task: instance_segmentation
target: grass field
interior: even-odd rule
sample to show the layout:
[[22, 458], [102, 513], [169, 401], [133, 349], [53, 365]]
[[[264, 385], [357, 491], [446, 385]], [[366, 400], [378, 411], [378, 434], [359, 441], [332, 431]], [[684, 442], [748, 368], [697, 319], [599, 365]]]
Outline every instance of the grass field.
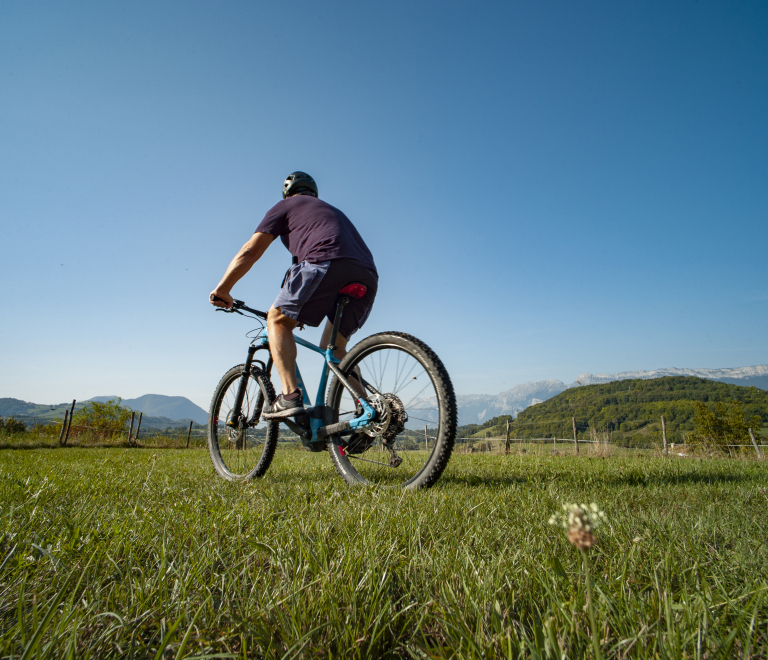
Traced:
[[530, 455], [457, 455], [435, 489], [416, 493], [345, 487], [326, 456], [282, 449], [264, 480], [241, 485], [216, 479], [205, 450], [87, 449], [43, 449], [0, 451], [0, 656], [5, 657], [325, 657], [577, 657], [594, 655], [580, 554], [548, 520], [565, 501], [598, 502], [609, 517], [590, 556], [601, 654], [605, 657], [766, 657], [768, 653], [768, 465], [755, 461]]

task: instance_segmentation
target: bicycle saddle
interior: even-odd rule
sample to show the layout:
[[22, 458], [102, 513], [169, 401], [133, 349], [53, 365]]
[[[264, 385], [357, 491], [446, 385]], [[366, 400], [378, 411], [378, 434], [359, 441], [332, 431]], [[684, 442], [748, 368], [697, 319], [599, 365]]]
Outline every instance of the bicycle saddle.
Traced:
[[352, 299], [360, 299], [366, 295], [367, 288], [364, 284], [353, 282], [343, 287], [339, 292], [340, 295], [344, 295], [348, 296]]

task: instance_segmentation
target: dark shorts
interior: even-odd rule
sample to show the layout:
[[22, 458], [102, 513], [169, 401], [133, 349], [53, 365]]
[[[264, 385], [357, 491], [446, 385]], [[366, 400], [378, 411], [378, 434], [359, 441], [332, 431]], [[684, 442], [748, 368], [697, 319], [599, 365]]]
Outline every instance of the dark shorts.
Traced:
[[291, 267], [285, 276], [281, 290], [273, 305], [281, 311], [284, 315], [305, 325], [318, 326], [325, 317], [333, 323], [339, 291], [349, 283], [361, 283], [367, 287], [366, 295], [358, 300], [351, 300], [344, 310], [340, 327], [341, 334], [348, 338], [363, 326], [369, 315], [377, 292], [378, 278], [377, 273], [350, 260], [340, 259], [317, 263], [302, 262]]

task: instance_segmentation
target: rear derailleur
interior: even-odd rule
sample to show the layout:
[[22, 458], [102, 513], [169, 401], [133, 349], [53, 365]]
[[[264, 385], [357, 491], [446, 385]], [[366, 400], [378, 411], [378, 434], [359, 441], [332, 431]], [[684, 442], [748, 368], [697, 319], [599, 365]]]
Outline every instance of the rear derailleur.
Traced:
[[384, 443], [384, 447], [390, 452], [390, 457], [389, 466], [395, 468], [399, 467], [403, 460], [396, 452], [394, 446], [394, 442], [390, 444]]

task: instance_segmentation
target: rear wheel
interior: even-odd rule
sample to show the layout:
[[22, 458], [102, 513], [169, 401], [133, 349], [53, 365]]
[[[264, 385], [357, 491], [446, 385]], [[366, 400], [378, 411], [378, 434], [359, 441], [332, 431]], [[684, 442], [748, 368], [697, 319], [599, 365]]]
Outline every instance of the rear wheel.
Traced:
[[225, 479], [233, 481], [250, 479], [263, 476], [271, 463], [277, 446], [279, 427], [279, 421], [270, 421], [260, 427], [256, 427], [265, 401], [271, 403], [275, 397], [273, 385], [265, 373], [255, 370], [249, 375], [242, 407], [242, 414], [245, 421], [245, 428], [232, 428], [225, 425], [232, 418], [237, 390], [244, 365], [241, 364], [229, 370], [220, 381], [213, 395], [208, 421], [208, 441], [209, 451], [214, 467], [219, 475]]
[[[356, 374], [362, 377], [367, 399], [377, 411], [377, 421], [363, 432], [349, 433], [334, 437], [330, 445], [330, 453], [335, 466], [343, 478], [350, 484], [371, 484], [410, 489], [424, 488], [433, 485], [446, 467], [454, 445], [456, 429], [456, 403], [451, 381], [440, 359], [425, 343], [405, 333], [388, 332], [368, 337], [356, 345], [338, 366], [354, 385]], [[349, 421], [360, 414], [355, 401], [335, 376], [328, 389], [327, 405], [331, 407], [334, 421]]]

